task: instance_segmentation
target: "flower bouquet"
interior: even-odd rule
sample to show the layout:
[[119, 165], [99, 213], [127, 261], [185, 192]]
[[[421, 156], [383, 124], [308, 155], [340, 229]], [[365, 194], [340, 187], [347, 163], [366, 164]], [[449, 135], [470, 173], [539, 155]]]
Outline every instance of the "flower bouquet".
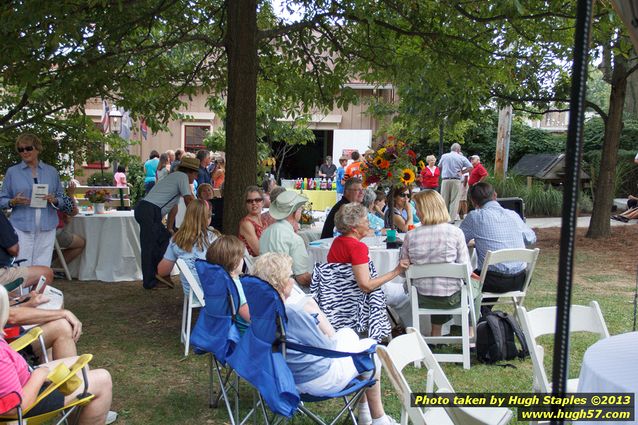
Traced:
[[402, 187], [408, 186], [414, 182], [416, 177], [416, 153], [410, 149], [404, 141], [398, 140], [392, 136], [388, 136], [387, 140], [376, 150], [366, 155], [365, 162], [362, 167], [363, 181], [364, 186], [375, 184], [381, 187], [389, 188]]
[[85, 192], [85, 196], [88, 201], [95, 204], [102, 204], [110, 200], [110, 192], [106, 189], [89, 189]]

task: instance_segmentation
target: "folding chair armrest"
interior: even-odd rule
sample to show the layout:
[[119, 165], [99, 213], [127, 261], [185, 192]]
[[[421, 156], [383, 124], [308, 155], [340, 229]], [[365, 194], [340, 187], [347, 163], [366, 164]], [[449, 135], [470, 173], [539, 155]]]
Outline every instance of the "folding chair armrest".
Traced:
[[15, 351], [20, 351], [37, 340], [42, 333], [42, 329], [39, 327], [34, 327], [22, 336], [9, 344], [11, 348]]
[[56, 389], [67, 383], [72, 379], [76, 377], [77, 373], [82, 370], [84, 381], [84, 393], [87, 393], [88, 383], [85, 368], [93, 357], [93, 354], [84, 354], [78, 358], [78, 359], [68, 370], [68, 372], [65, 370], [61, 372], [59, 376], [55, 376], [54, 373], [61, 370], [56, 368], [49, 374], [48, 378], [52, 383], [45, 390], [40, 393], [35, 402], [29, 409], [30, 409], [39, 403], [43, 399]]
[[356, 353], [348, 352], [344, 352], [304, 345], [291, 342], [286, 342], [286, 348], [305, 353], [322, 357], [335, 358], [351, 357], [356, 368], [359, 373], [362, 373], [366, 371], [375, 371], [375, 365], [372, 356], [376, 351], [376, 343], [366, 350]]
[[9, 293], [21, 286], [24, 281], [24, 279], [22, 278], [18, 278], [13, 281], [5, 284], [4, 285], [4, 286], [8, 293]]

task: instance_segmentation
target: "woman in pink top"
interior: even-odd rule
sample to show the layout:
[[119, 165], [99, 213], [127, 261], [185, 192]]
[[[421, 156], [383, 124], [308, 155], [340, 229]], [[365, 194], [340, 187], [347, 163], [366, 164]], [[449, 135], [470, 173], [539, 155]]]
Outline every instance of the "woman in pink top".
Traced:
[[263, 222], [261, 217], [263, 201], [263, 192], [256, 186], [250, 186], [246, 189], [244, 197], [246, 205], [247, 215], [241, 219], [239, 229], [239, 237], [245, 245], [251, 256], [259, 256], [259, 239], [267, 224]]
[[[21, 395], [21, 408], [26, 409], [33, 405], [39, 394], [49, 383], [47, 377], [53, 368], [62, 361], [70, 367], [78, 358], [66, 358], [38, 366], [33, 372], [29, 372], [28, 366], [24, 359], [8, 345], [4, 338], [0, 338], [0, 397], [14, 391]], [[95, 395], [94, 399], [82, 409], [79, 418], [79, 424], [86, 425], [102, 425], [106, 423], [107, 414], [111, 405], [112, 397], [112, 384], [110, 375], [105, 369], [93, 369], [88, 372], [88, 379], [89, 383], [88, 392]], [[76, 391], [66, 396], [56, 389], [25, 415], [26, 418], [45, 413], [60, 408], [74, 400], [84, 388], [82, 384]], [[6, 290], [0, 284], [0, 328], [4, 328], [7, 322], [9, 314], [9, 300]], [[15, 410], [7, 413], [15, 414]], [[82, 380], [82, 374], [77, 375]]]

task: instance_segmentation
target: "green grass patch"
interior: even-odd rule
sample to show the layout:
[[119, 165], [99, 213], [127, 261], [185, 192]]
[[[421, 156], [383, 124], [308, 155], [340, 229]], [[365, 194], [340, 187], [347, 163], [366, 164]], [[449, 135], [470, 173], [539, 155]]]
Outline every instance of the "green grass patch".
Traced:
[[[224, 424], [229, 422], [225, 408], [212, 409], [208, 407], [208, 359], [204, 356], [190, 355], [185, 359], [179, 337], [182, 303], [182, 290], [144, 291], [139, 283], [108, 284], [75, 282], [55, 282], [64, 291], [67, 305], [84, 323], [84, 333], [79, 343], [79, 352], [95, 354], [92, 367], [105, 367], [112, 373], [114, 384], [113, 408], [121, 414], [117, 424], [163, 425], [184, 424]], [[578, 250], [576, 255], [573, 297], [574, 303], [587, 304], [593, 299], [599, 302], [611, 334], [630, 332], [633, 320], [633, 290], [636, 277], [624, 273], [615, 266], [614, 257], [633, 255], [633, 253], [606, 253], [593, 248]], [[460, 364], [443, 364], [443, 369], [457, 392], [487, 393], [492, 392], [529, 392], [532, 388], [532, 365], [529, 359], [512, 361], [516, 369], [478, 364], [474, 358], [471, 369], [465, 371]], [[528, 309], [555, 304], [558, 260], [558, 247], [543, 248], [525, 304]], [[593, 340], [578, 335], [571, 343], [570, 376], [577, 377], [584, 352]], [[400, 404], [388, 380], [383, 375], [382, 388], [386, 410], [392, 416], [399, 420]], [[405, 374], [416, 390], [424, 388], [425, 370], [408, 367]], [[340, 402], [320, 403], [314, 407], [323, 415], [340, 410]], [[546, 338], [546, 369], [551, 377], [552, 338]], [[241, 390], [244, 411], [250, 407], [253, 395], [245, 384]], [[305, 417], [295, 417], [294, 424], [310, 424]], [[500, 305], [500, 309], [512, 314], [511, 305]]]

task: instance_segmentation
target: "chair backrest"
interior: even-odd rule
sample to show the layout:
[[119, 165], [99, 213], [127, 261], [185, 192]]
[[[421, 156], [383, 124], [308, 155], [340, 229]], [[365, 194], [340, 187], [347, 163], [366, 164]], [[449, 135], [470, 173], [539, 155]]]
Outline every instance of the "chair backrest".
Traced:
[[194, 263], [199, 277], [205, 302], [203, 309], [192, 332], [190, 342], [197, 353], [210, 352], [224, 365], [227, 357], [234, 349], [239, 338], [239, 332], [235, 324], [235, 317], [240, 302], [238, 292], [234, 282], [228, 273], [221, 266], [209, 263], [203, 260], [198, 260]]
[[[463, 283], [463, 287], [468, 293], [470, 300], [474, 300], [474, 295], [472, 292], [472, 286], [470, 283], [470, 273], [467, 264], [449, 263], [438, 263], [434, 264], [412, 265], [405, 271], [408, 294], [412, 294], [412, 281], [416, 279], [432, 277], [444, 277], [462, 279]], [[469, 305], [472, 316], [476, 318], [476, 314], [474, 311], [474, 305], [470, 302]]]
[[298, 407], [300, 400], [299, 394], [296, 389], [293, 376], [285, 361], [284, 355], [285, 347], [282, 342], [285, 338], [285, 333], [287, 318], [284, 305], [280, 296], [271, 285], [257, 277], [249, 275], [245, 275], [240, 278], [250, 311], [251, 319], [250, 326], [242, 336], [234, 351], [228, 357], [228, 362], [241, 378], [247, 381], [259, 391], [271, 411], [290, 418]]
[[513, 262], [519, 262], [526, 263], [526, 279], [523, 287], [522, 292], [526, 291], [532, 278], [540, 250], [539, 248], [530, 249], [520, 248], [514, 248], [512, 249], [505, 249], [494, 251], [488, 251], [485, 256], [481, 272], [481, 284], [483, 284], [487, 275], [488, 267], [495, 264]]
[[[359, 287], [350, 264], [328, 263], [316, 263], [313, 272], [310, 290], [315, 300], [328, 319], [332, 326], [337, 330], [347, 327], [359, 333], [367, 332], [368, 336], [380, 342], [389, 335], [391, 330], [391, 325], [387, 316], [385, 292], [380, 288], [365, 294]], [[373, 263], [369, 262], [370, 277], [376, 277], [377, 273]]]
[[243, 258], [244, 259], [245, 271], [247, 274], [251, 274], [254, 262], [254, 257], [253, 257], [249, 254], [247, 249], [244, 249], [244, 253]]
[[[555, 334], [556, 318], [556, 307], [543, 307], [528, 311], [520, 305], [517, 309], [517, 316], [525, 336], [532, 360], [534, 369], [534, 377], [541, 391], [550, 392], [550, 387], [543, 361], [544, 357], [544, 348], [536, 343], [536, 338], [546, 335], [551, 335]], [[570, 311], [570, 332], [589, 332], [598, 334], [601, 339], [609, 337], [609, 333], [600, 308], [596, 301], [592, 301], [588, 306], [572, 305]]]
[[403, 373], [405, 366], [416, 361], [420, 361], [424, 363], [427, 369], [426, 378], [426, 392], [432, 394], [438, 391], [445, 392], [453, 392], [453, 389], [445, 374], [421, 335], [412, 327], [406, 329], [407, 333], [392, 339], [387, 347], [377, 345], [377, 353], [388, 376], [400, 399], [403, 411], [407, 413], [411, 421], [417, 425], [426, 425], [426, 419], [422, 409], [411, 405], [411, 395], [412, 391]]
[[180, 272], [184, 277], [190, 286], [190, 290], [193, 294], [201, 306], [205, 306], [205, 299], [203, 291], [200, 283], [198, 278], [193, 274], [189, 266], [183, 259], [179, 258], [176, 263]]

